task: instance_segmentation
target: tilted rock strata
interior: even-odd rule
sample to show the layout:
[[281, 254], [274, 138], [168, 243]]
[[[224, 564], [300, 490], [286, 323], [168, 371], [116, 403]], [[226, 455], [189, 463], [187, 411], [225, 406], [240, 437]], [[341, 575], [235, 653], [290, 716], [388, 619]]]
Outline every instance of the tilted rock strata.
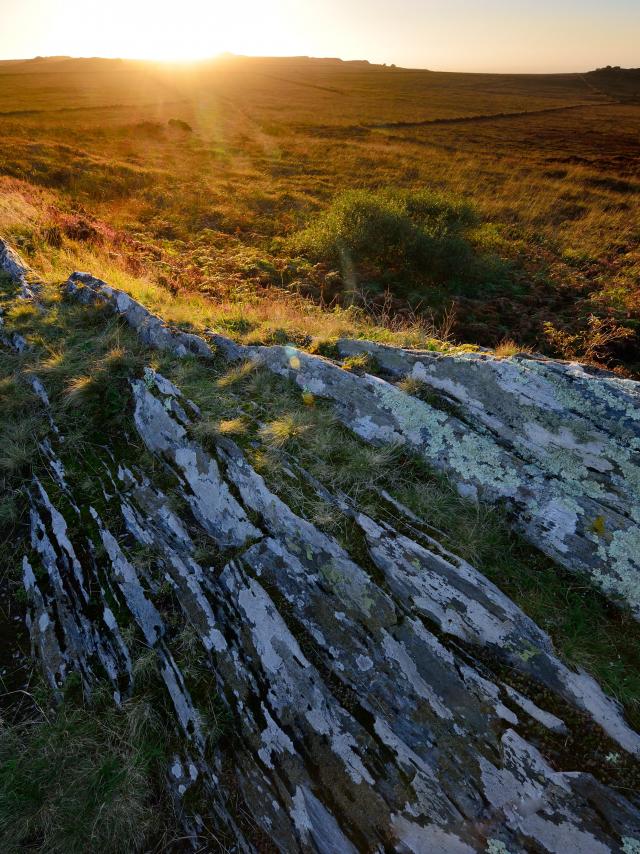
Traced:
[[[374, 356], [390, 379], [412, 377], [446, 395], [460, 407], [459, 418], [406, 393], [392, 383], [373, 375], [358, 376], [325, 359], [286, 346], [246, 347], [214, 334], [209, 338], [230, 360], [255, 359], [274, 373], [294, 381], [303, 391], [334, 401], [337, 414], [343, 424], [368, 443], [403, 443], [435, 468], [448, 474], [463, 495], [503, 504], [510, 510], [514, 526], [531, 542], [568, 570], [584, 572], [612, 600], [626, 603], [640, 618], [640, 384], [577, 365], [534, 359], [500, 360], [487, 355], [469, 354], [450, 356], [401, 350], [361, 341], [342, 341], [338, 346], [344, 356], [367, 352]], [[150, 346], [193, 352], [208, 358], [213, 353], [202, 339], [173, 330], [125, 294], [85, 274], [73, 274], [67, 290], [80, 299], [105, 301], [122, 314]]]
[[180, 356], [190, 353], [206, 358], [211, 356], [211, 350], [203, 339], [198, 336], [176, 330], [124, 292], [111, 287], [104, 282], [85, 273], [76, 272], [72, 274], [65, 286], [66, 293], [81, 302], [88, 304], [99, 300], [108, 304], [135, 329], [142, 342], [153, 348], [161, 350], [170, 350]]
[[436, 391], [458, 407], [468, 427], [489, 437], [538, 481], [527, 504], [519, 511], [518, 526], [529, 538], [567, 568], [585, 570], [604, 591], [627, 601], [637, 613], [640, 606], [640, 383], [577, 364], [524, 356], [502, 360], [490, 355], [471, 353], [451, 355], [403, 350], [361, 341], [342, 341], [336, 346], [343, 357], [366, 353], [372, 356], [386, 376], [395, 379], [411, 378]]
[[10, 277], [19, 289], [19, 295], [23, 298], [32, 299], [37, 292], [38, 288], [37, 279], [30, 268], [25, 264], [19, 255], [7, 242], [0, 238], [0, 270]]
[[[18, 299], [33, 300], [36, 296], [39, 287], [35, 283], [35, 278], [30, 268], [26, 266], [18, 254], [10, 245], [0, 238], [0, 271], [10, 278], [18, 290], [17, 295]], [[0, 307], [0, 344], [14, 349], [21, 353], [26, 347], [26, 341], [18, 332], [6, 332], [3, 315]]]
[[[403, 443], [437, 469], [447, 474], [463, 495], [507, 505], [515, 526], [527, 539], [567, 569], [586, 573], [611, 599], [626, 602], [640, 618], [640, 405], [639, 384], [598, 377], [599, 391], [582, 400], [583, 411], [589, 409], [601, 394], [601, 409], [608, 407], [611, 421], [619, 410], [625, 417], [624, 423], [608, 432], [605, 420], [597, 436], [592, 424], [576, 435], [570, 431], [580, 416], [574, 416], [582, 390], [558, 370], [553, 385], [547, 379], [547, 395], [557, 392], [555, 410], [541, 403], [538, 411], [525, 412], [525, 390], [532, 385], [524, 379], [519, 390], [514, 376], [527, 370], [517, 362], [512, 364], [511, 405], [522, 404], [521, 419], [531, 418], [517, 446], [501, 437], [497, 417], [492, 423], [493, 430], [482, 424], [472, 409], [464, 421], [411, 395], [377, 376], [353, 374], [326, 360], [284, 347], [254, 347], [245, 349], [244, 356], [257, 359], [269, 369], [297, 383], [302, 390], [334, 400], [339, 420], [368, 443]], [[497, 362], [486, 358], [476, 370], [480, 373]], [[547, 450], [538, 454], [534, 438]]]
[[[166, 379], [148, 369], [143, 380], [133, 381], [134, 422], [143, 442], [173, 474], [185, 500], [210, 489], [217, 499], [192, 505], [188, 517], [177, 516], [168, 498], [145, 473], [120, 465], [105, 477], [105, 491], [113, 495], [109, 519], [118, 513], [131, 541], [154, 549], [158, 566], [150, 577], [125, 555], [127, 537], [113, 535], [95, 510], [80, 547], [70, 541], [64, 519], [37, 484], [33, 560], [41, 559], [51, 583], [35, 582], [32, 568], [25, 571], [33, 609], [34, 643], [43, 649], [42, 632], [55, 625], [59, 647], [44, 666], [80, 669], [90, 688], [92, 660], [100, 660], [112, 681], [116, 700], [127, 691], [131, 662], [121, 643], [126, 633], [112, 615], [127, 613], [156, 655], [185, 743], [184, 755], [213, 791], [211, 809], [214, 821], [230, 833], [232, 796], [216, 773], [217, 761], [205, 758], [203, 724], [170, 648], [170, 630], [152, 601], [162, 577], [174, 590], [185, 620], [196, 633], [215, 688], [228, 706], [238, 731], [232, 754], [235, 781], [254, 820], [280, 851], [323, 851], [398, 850], [481, 851], [501, 840], [509, 851], [556, 851], [559, 838], [568, 849], [599, 852], [623, 850], [623, 838], [640, 833], [640, 812], [586, 774], [557, 772], [518, 729], [528, 715], [552, 730], [564, 731], [564, 722], [506, 685], [456, 647], [458, 637], [500, 652], [524, 672], [535, 675], [575, 705], [590, 709], [625, 750], [640, 752], [640, 740], [592, 680], [572, 674], [555, 658], [548, 637], [486, 579], [433, 544], [433, 551], [360, 514], [357, 518], [371, 545], [371, 556], [385, 576], [376, 581], [337, 542], [291, 511], [266, 485], [233, 443], [223, 439], [215, 452], [204, 451], [189, 439], [189, 405]], [[219, 569], [198, 562], [190, 532], [194, 525], [207, 533], [222, 551], [233, 543], [234, 556]], [[90, 620], [84, 595], [86, 571], [95, 573], [119, 607], [101, 606]], [[99, 542], [106, 548], [85, 568], [76, 555], [96, 553]], [[252, 841], [236, 828], [241, 843], [252, 851]], [[571, 678], [581, 680], [579, 692], [571, 690]], [[64, 675], [49, 671], [54, 685]], [[73, 620], [57, 604], [64, 601]], [[434, 635], [431, 624], [445, 631]]]
[[[535, 744], [527, 734], [530, 722], [563, 739], [575, 725], [571, 711], [577, 709], [598, 723], [621, 752], [639, 755], [640, 738], [625, 722], [619, 708], [588, 676], [568, 670], [555, 656], [548, 636], [478, 571], [421, 533], [414, 539], [323, 490], [359, 526], [369, 557], [357, 561], [334, 539], [294, 513], [264, 482], [234, 443], [222, 439], [206, 450], [193, 439], [191, 427], [199, 414], [174, 385], [151, 369], [131, 384], [134, 428], [157, 462], [149, 472], [134, 462], [105, 455], [100, 508], [79, 508], [62, 459], [64, 446], [53, 422], [45, 452], [51, 473], [30, 485], [32, 548], [23, 565], [33, 643], [54, 691], [71, 671], [79, 674], [89, 693], [99, 674], [111, 682], [115, 703], [132, 690], [132, 629], [154, 653], [184, 749], [171, 761], [170, 780], [177, 804], [196, 783], [206, 793], [206, 814], [185, 817], [185, 826], [194, 837], [205, 824], [240, 851], [264, 850], [265, 838], [276, 850], [313, 852], [396, 851], [480, 852], [581, 851], [591, 854], [627, 853], [640, 843], [640, 811], [630, 802], [583, 771], [579, 755], [568, 771], [554, 770], [543, 739]], [[199, 663], [210, 671], [211, 688], [229, 709], [236, 737], [208, 752], [206, 724], [173, 649], [174, 629], [154, 602], [166, 584], [199, 646]], [[151, 347], [158, 331], [160, 346], [189, 349], [181, 336], [129, 304], [126, 318], [144, 326]], [[234, 814], [238, 796], [261, 834], [259, 841]], [[290, 360], [284, 371], [303, 371], [304, 354], [276, 347]], [[360, 380], [330, 363], [316, 360], [331, 378]], [[217, 561], [203, 559], [196, 543], [203, 535], [211, 542]], [[516, 688], [506, 683], [499, 661], [524, 677]], [[136, 546], [154, 555], [153, 563], [135, 561]], [[81, 298], [91, 300], [100, 286], [85, 285]], [[539, 692], [540, 685], [557, 698], [551, 708]], [[49, 405], [41, 383], [41, 406]], [[164, 468], [163, 487], [155, 480]]]

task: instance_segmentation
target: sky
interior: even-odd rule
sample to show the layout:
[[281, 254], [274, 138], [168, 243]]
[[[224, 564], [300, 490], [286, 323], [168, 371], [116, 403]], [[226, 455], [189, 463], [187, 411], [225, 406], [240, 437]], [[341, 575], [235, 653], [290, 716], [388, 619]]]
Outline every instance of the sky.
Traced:
[[582, 71], [607, 64], [640, 67], [640, 0], [225, 0], [0, 0], [0, 59], [58, 55], [192, 60], [226, 51], [239, 54], [332, 56], [446, 71], [545, 72]]

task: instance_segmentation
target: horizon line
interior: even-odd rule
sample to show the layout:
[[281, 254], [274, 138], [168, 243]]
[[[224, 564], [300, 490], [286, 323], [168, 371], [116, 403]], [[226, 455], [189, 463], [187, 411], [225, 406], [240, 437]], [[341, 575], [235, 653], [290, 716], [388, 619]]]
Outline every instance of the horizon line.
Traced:
[[496, 74], [532, 76], [582, 74], [605, 68], [628, 70], [640, 70], [636, 68], [627, 68], [617, 65], [594, 67], [589, 69], [533, 71], [521, 70], [468, 70], [440, 69], [431, 67], [407, 66], [389, 62], [378, 62], [362, 58], [346, 59], [336, 56], [318, 56], [302, 54], [237, 54], [226, 50], [210, 55], [193, 58], [161, 58], [134, 56], [111, 56], [95, 55], [91, 56], [66, 54], [38, 55], [31, 57], [0, 57], [0, 63], [21, 63], [52, 60], [63, 60], [123, 62], [140, 62], [174, 66], [192, 66], [225, 59], [254, 60], [302, 60], [332, 62], [348, 64], [360, 64], [403, 71], [462, 74]]

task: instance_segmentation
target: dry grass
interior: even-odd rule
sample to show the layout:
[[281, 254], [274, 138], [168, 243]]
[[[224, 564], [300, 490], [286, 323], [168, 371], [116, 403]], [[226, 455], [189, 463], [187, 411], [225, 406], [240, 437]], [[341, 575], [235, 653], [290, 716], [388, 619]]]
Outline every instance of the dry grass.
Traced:
[[522, 350], [513, 339], [505, 339], [494, 349], [494, 355], [499, 359], [504, 359], [515, 355]]
[[[588, 334], [590, 314], [635, 331], [640, 320], [640, 232], [636, 212], [640, 199], [640, 105], [631, 103], [623, 82], [596, 77], [596, 87], [578, 75], [515, 76], [442, 74], [334, 63], [275, 60], [239, 60], [182, 71], [140, 64], [79, 61], [20, 67], [0, 65], [1, 186], [0, 231], [10, 234], [43, 272], [62, 279], [77, 266], [129, 289], [180, 324], [209, 325], [252, 343], [288, 339], [303, 346], [345, 335], [361, 335], [423, 346], [434, 335], [416, 315], [434, 316], [438, 328], [453, 303], [457, 308], [452, 333], [457, 340], [495, 346], [508, 337], [523, 347], [553, 352], [543, 326], [548, 321], [571, 334]], [[409, 303], [390, 269], [352, 268], [334, 259], [309, 258], [292, 250], [289, 238], [321, 221], [332, 200], [344, 190], [378, 191], [387, 187], [414, 193], [428, 189], [473, 206], [478, 221], [466, 233], [471, 252], [484, 263], [474, 281], [449, 275], [437, 282], [414, 280]], [[633, 368], [637, 363], [637, 337], [609, 341], [598, 357]], [[345, 295], [368, 310], [363, 317], [345, 314]], [[188, 122], [194, 133], [185, 133], [175, 122]], [[385, 292], [392, 297], [381, 319]]]

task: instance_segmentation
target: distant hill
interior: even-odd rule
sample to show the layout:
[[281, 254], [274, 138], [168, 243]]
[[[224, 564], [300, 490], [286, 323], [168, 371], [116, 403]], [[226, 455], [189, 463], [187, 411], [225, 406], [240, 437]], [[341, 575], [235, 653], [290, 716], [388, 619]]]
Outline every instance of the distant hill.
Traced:
[[627, 69], [616, 66], [607, 66], [590, 72], [585, 76], [592, 86], [598, 89], [603, 93], [621, 100], [640, 101], [640, 68], [631, 68]]
[[[144, 64], [163, 65], [171, 66], [175, 63], [150, 60], [91, 57], [54, 56], [48, 57], [37, 56], [33, 58], [23, 59], [0, 60], [0, 73], [58, 73], [84, 71], [108, 71], [118, 67]], [[228, 53], [224, 53], [209, 59], [198, 60], [195, 64], [201, 67], [217, 66], [260, 65], [267, 63], [275, 67], [312, 66], [323, 68], [382, 69], [396, 66], [377, 65], [366, 60], [343, 60], [337, 57], [286, 56], [280, 57], [250, 56]]]
[[92, 71], [108, 71], [126, 64], [123, 59], [109, 59], [97, 57], [82, 58], [65, 56], [37, 57], [29, 59], [7, 60], [0, 60], [0, 73], [7, 73], [20, 74], [77, 72], [81, 68], [83, 72]]
[[230, 67], [246, 66], [253, 67], [267, 65], [275, 69], [280, 68], [290, 68], [326, 70], [364, 70], [371, 71], [395, 69], [396, 65], [377, 64], [365, 59], [353, 60], [345, 60], [338, 57], [314, 57], [306, 55], [288, 56], [251, 56], [239, 54], [224, 53], [197, 64], [213, 67], [225, 66]]
[[306, 55], [284, 56], [256, 56], [228, 53], [223, 53], [213, 59], [219, 61], [262, 61], [269, 60], [273, 62], [287, 63], [294, 62], [308, 62], [328, 64], [346, 64], [355, 65], [370, 66], [373, 64], [368, 60], [344, 60], [338, 57], [313, 57]]

